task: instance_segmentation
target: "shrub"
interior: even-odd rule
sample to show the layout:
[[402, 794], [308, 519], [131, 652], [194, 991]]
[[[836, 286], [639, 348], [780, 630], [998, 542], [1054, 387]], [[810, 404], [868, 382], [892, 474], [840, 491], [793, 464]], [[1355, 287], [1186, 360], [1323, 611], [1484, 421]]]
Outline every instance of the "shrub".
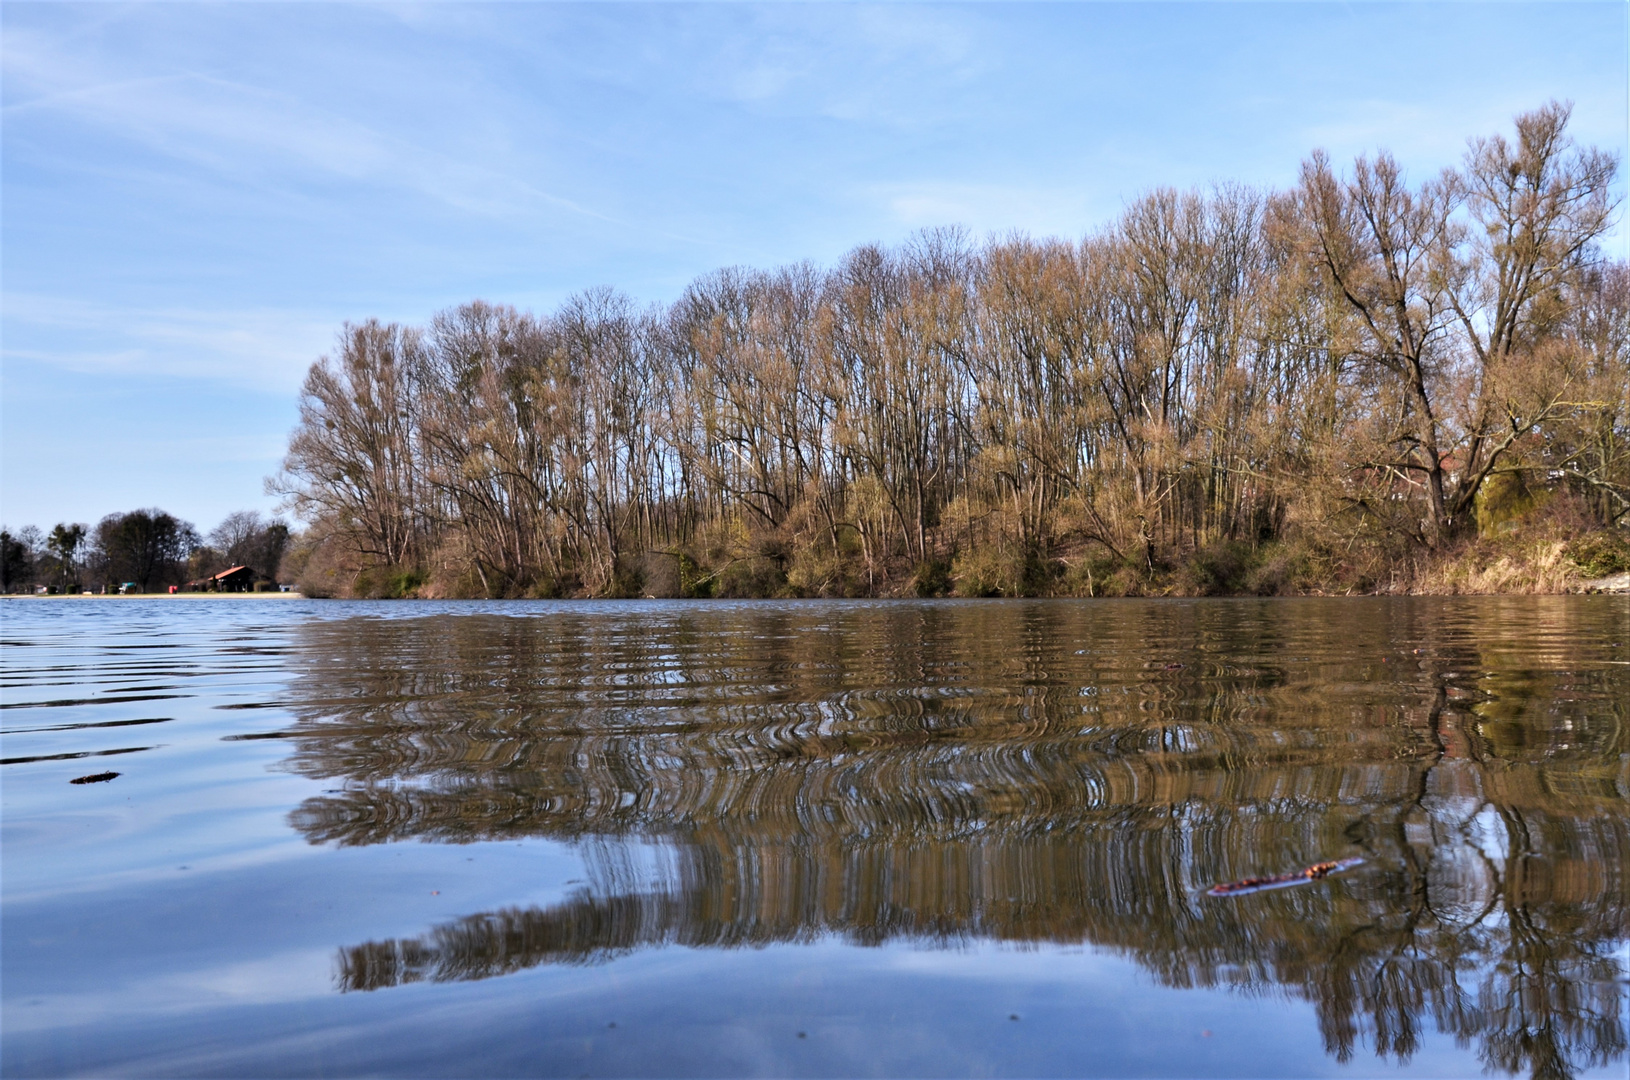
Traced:
[[1043, 558], [1038, 552], [1020, 553], [986, 549], [960, 552], [953, 566], [956, 595], [982, 597], [1034, 597], [1053, 594], [1066, 573], [1066, 565], [1060, 560]]
[[398, 567], [372, 567], [358, 573], [352, 586], [352, 595], [359, 598], [380, 599], [401, 599], [417, 595], [417, 590], [427, 581], [427, 575], [418, 569]]
[[787, 576], [776, 561], [766, 556], [756, 556], [732, 562], [714, 580], [714, 595], [725, 598], [766, 598], [782, 595], [787, 587]]
[[953, 565], [956, 595], [967, 597], [990, 597], [1010, 595], [1017, 576], [1013, 571], [1012, 560], [993, 548], [986, 547], [959, 552]]
[[1536, 489], [1530, 486], [1523, 472], [1498, 472], [1489, 476], [1477, 494], [1474, 505], [1476, 523], [1480, 537], [1491, 538], [1518, 530], [1524, 518], [1530, 515], [1546, 501], [1549, 493], [1542, 488]]
[[643, 597], [644, 593], [645, 575], [643, 567], [635, 560], [624, 558], [617, 561], [610, 581], [603, 595], [608, 598], [622, 599]]
[[933, 597], [946, 595], [952, 590], [951, 569], [949, 562], [938, 559], [928, 559], [918, 564], [912, 577], [911, 592], [918, 597]]
[[1565, 550], [1568, 557], [1586, 578], [1602, 578], [1630, 571], [1630, 537], [1619, 529], [1592, 532], [1569, 541]]
[[1185, 592], [1204, 596], [1233, 594], [1248, 591], [1248, 573], [1251, 569], [1253, 550], [1239, 541], [1219, 540], [1197, 549], [1181, 567], [1179, 577]]

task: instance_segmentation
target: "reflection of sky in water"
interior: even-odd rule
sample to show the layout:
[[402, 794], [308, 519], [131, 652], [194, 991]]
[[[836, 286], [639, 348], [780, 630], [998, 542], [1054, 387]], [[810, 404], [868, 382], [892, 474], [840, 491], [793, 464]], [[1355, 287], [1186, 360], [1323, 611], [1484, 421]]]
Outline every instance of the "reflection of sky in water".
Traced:
[[[1624, 1073], [1629, 675], [1630, 612], [1611, 599], [1470, 601], [492, 606], [7, 604], [5, 668], [4, 753], [4, 773], [5, 1072], [346, 1072], [1342, 1074]], [[1356, 853], [1365, 866], [1297, 888], [1215, 900], [1204, 887]], [[64, 780], [106, 766], [124, 775], [86, 789]], [[123, 745], [159, 746], [116, 758], [56, 758]], [[132, 728], [75, 727], [140, 716], [166, 721]]]

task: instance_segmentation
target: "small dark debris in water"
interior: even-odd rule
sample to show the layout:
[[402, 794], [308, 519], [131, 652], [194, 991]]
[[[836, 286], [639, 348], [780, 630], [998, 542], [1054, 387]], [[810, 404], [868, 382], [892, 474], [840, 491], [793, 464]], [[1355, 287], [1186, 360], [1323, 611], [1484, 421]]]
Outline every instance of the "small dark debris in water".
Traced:
[[72, 779], [71, 784], [80, 785], [110, 781], [122, 774], [111, 770], [99, 773], [92, 774]]
[[803, 1039], [807, 1037], [805, 1032], [801, 1031], [797, 1033], [797, 1038]]
[[1011, 1021], [1018, 1021], [1020, 1018], [1018, 1014], [1010, 1014], [1009, 1019]]
[[607, 1025], [609, 1029], [614, 1029], [618, 1026], [615, 1022], [611, 1022]]
[[1317, 863], [1303, 870], [1288, 874], [1257, 878], [1249, 878], [1234, 882], [1216, 885], [1207, 890], [1205, 895], [1214, 897], [1240, 895], [1266, 890], [1306, 884], [1361, 864], [1366, 860], [1360, 857], [1349, 857], [1337, 860]]

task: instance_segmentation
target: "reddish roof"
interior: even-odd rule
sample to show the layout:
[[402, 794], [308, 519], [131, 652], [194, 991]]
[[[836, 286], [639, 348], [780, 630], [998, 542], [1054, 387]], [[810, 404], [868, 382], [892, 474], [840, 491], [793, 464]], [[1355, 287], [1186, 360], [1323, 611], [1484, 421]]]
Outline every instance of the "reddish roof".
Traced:
[[226, 578], [239, 572], [251, 569], [244, 565], [237, 565], [213, 576], [213, 580], [220, 580]]

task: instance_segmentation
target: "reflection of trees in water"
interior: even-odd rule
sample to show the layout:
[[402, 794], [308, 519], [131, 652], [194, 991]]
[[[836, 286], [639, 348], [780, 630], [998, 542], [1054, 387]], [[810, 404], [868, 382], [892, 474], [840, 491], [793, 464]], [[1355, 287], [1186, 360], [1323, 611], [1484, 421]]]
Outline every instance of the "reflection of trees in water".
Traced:
[[[532, 835], [582, 839], [596, 886], [556, 906], [473, 915], [411, 940], [369, 943], [342, 951], [342, 986], [364, 990], [420, 979], [477, 979], [547, 962], [596, 962], [632, 949], [675, 943], [724, 947], [810, 940], [1080, 942], [1121, 949], [1173, 986], [1282, 987], [1315, 1003], [1328, 1047], [1345, 1060], [1364, 1036], [1383, 1054], [1409, 1057], [1426, 1022], [1478, 1045], [1488, 1066], [1555, 1076], [1624, 1054], [1622, 973], [1613, 955], [1629, 920], [1625, 676], [1586, 661], [1599, 608], [1525, 600], [1522, 605], [1373, 604], [1345, 625], [1331, 620], [1356, 608], [1305, 604], [686, 608], [668, 613], [327, 623], [310, 628], [289, 768], [345, 786], [299, 808], [293, 823], [314, 842], [373, 843], [408, 837], [460, 841]], [[1218, 901], [1197, 896], [1203, 886], [1355, 852], [1371, 859], [1361, 871], [1297, 889]], [[659, 868], [636, 871], [618, 854], [649, 847], [666, 854]]]

